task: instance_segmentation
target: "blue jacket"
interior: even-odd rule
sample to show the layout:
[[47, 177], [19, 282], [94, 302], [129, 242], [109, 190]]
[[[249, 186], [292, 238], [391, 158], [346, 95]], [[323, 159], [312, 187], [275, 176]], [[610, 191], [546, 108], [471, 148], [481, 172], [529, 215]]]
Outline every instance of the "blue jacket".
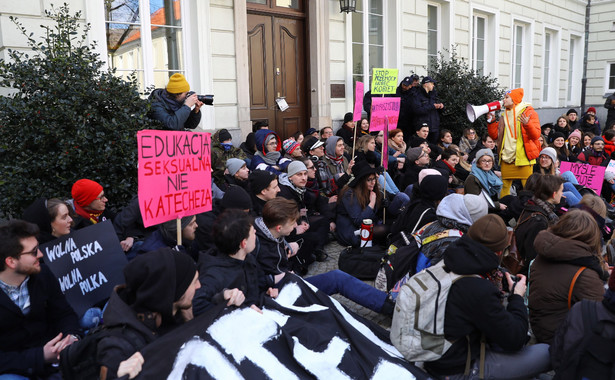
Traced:
[[377, 217], [377, 211], [368, 206], [362, 209], [354, 194], [354, 189], [348, 189], [344, 194], [342, 200], [338, 203], [337, 208], [336, 229], [338, 241], [344, 245], [360, 246], [360, 237], [353, 233], [361, 227], [363, 219], [371, 219], [375, 224]]
[[[280, 151], [282, 147], [282, 143], [280, 137], [273, 131], [266, 129], [262, 129], [255, 132], [255, 138], [257, 150], [251, 161], [250, 166], [250, 171], [259, 170], [266, 170], [275, 173], [277, 176], [286, 171], [287, 166], [290, 164], [291, 160], [283, 157]], [[265, 162], [264, 157], [266, 154], [266, 147], [264, 146], [267, 139], [270, 135], [274, 135], [277, 141], [276, 151], [280, 154], [275, 165], [272, 165]], [[278, 166], [280, 171], [273, 167], [273, 166]]]

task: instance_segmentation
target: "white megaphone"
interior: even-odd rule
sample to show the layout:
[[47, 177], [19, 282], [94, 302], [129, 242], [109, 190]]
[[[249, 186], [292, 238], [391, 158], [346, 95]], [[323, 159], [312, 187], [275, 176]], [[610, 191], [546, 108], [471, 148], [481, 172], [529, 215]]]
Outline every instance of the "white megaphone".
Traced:
[[501, 108], [504, 102], [500, 101], [496, 101], [482, 105], [476, 106], [467, 103], [466, 109], [466, 113], [468, 118], [470, 122], [474, 122], [479, 117], [489, 112], [502, 109]]

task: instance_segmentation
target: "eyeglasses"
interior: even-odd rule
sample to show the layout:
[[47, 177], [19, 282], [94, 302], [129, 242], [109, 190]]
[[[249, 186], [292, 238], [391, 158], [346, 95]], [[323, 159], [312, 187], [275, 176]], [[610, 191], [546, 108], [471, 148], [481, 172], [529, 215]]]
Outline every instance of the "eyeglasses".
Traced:
[[475, 131], [471, 131], [467, 133], [470, 135], [474, 135], [477, 133]]
[[102, 201], [103, 199], [108, 200], [108, 198], [104, 195], [106, 194], [102, 194], [102, 195], [94, 199]]
[[479, 163], [493, 163], [493, 160], [487, 159], [483, 159], [479, 160]]
[[551, 158], [547, 156], [543, 156], [545, 155], [541, 156], [540, 155], [539, 159], [544, 160], [551, 160]]
[[31, 251], [25, 252], [23, 252], [19, 255], [24, 255], [28, 254], [33, 256], [36, 257], [38, 256], [39, 249], [39, 245], [37, 244], [35, 248]]
[[313, 165], [306, 168], [309, 170], [315, 170], [315, 166]]

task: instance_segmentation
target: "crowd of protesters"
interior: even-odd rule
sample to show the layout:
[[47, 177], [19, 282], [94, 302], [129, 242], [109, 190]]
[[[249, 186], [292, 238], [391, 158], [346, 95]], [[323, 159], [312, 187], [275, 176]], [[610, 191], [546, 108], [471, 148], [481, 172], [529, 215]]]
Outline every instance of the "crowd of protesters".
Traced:
[[[312, 262], [329, 260], [324, 246], [333, 239], [346, 246], [361, 247], [360, 231], [368, 223], [373, 231], [373, 246], [386, 250], [399, 234], [419, 236], [428, 266], [442, 262], [454, 273], [475, 277], [459, 279], [451, 288], [443, 330], [453, 345], [441, 358], [424, 366], [436, 378], [478, 378], [463, 372], [484, 367], [489, 378], [531, 376], [553, 369], [569, 368], [578, 343], [579, 310], [571, 306], [584, 300], [602, 301], [601, 318], [615, 320], [615, 279], [609, 276], [613, 263], [611, 239], [613, 208], [611, 204], [615, 175], [606, 173], [601, 197], [593, 190], [579, 185], [573, 173], [559, 170], [560, 162], [579, 162], [607, 166], [615, 151], [615, 133], [611, 106], [605, 128], [601, 131], [592, 106], [579, 119], [574, 108], [551, 124], [540, 125], [537, 113], [523, 99], [523, 88], [506, 92], [501, 115], [487, 114], [488, 130], [482, 137], [469, 127], [455, 146], [451, 131], [439, 127], [439, 113], [446, 105], [439, 101], [434, 79], [413, 77], [404, 77], [397, 91], [402, 100], [399, 124], [392, 131], [370, 131], [368, 118], [355, 122], [348, 112], [336, 134], [330, 126], [280, 137], [264, 120], [255, 122], [253, 130], [241, 144], [234, 144], [230, 132], [221, 128], [212, 137], [212, 188], [216, 188], [212, 212], [181, 218], [180, 231], [175, 220], [144, 229], [137, 198], [116, 215], [109, 211], [103, 186], [90, 179], [75, 180], [70, 199], [37, 199], [25, 211], [21, 220], [12, 220], [0, 226], [2, 266], [0, 272], [0, 378], [57, 378], [58, 354], [101, 320], [109, 326], [129, 326], [124, 336], [102, 340], [99, 352], [105, 378], [135, 377], [144, 361], [136, 346], [125, 341], [136, 340], [140, 347], [218, 303], [250, 307], [259, 313], [263, 297], [277, 297], [277, 285], [285, 275], [305, 276]], [[95, 305], [84, 315], [77, 316], [64, 299], [50, 271], [41, 263], [39, 246], [81, 228], [111, 220], [129, 262], [124, 271], [126, 284], [113, 291], [103, 315], [101, 305]], [[194, 129], [200, 119], [200, 103], [181, 74], [174, 74], [166, 89], [155, 90], [152, 114], [172, 130]], [[374, 288], [338, 270], [305, 279], [328, 294], [339, 293], [377, 312], [393, 315], [395, 302], [389, 291]], [[486, 338], [487, 358], [478, 349]], [[605, 330], [604, 335], [612, 337], [615, 331]], [[530, 334], [537, 343], [528, 346]]]

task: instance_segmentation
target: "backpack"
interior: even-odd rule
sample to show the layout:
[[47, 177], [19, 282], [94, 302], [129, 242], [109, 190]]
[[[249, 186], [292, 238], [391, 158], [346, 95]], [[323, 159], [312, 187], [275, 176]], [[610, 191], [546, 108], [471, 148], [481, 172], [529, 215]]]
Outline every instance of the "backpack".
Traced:
[[147, 343], [141, 334], [127, 325], [124, 324], [120, 325], [108, 326], [102, 325], [90, 330], [84, 338], [72, 344], [60, 352], [60, 367], [63, 380], [87, 380], [100, 378], [101, 366], [97, 361], [98, 353], [98, 345], [101, 340], [108, 337], [116, 337], [122, 339], [132, 345], [136, 352], [142, 349]]
[[465, 277], [479, 277], [475, 275], [458, 275], [445, 269], [444, 262], [440, 261], [433, 266], [425, 269], [411, 277], [402, 287], [397, 298], [391, 326], [390, 338], [395, 347], [400, 351], [406, 360], [413, 362], [435, 361], [443, 356], [453, 343], [447, 340], [444, 335], [444, 322], [447, 300], [451, 286], [459, 279]]
[[[615, 379], [615, 338], [613, 338], [615, 330], [615, 321], [608, 319], [598, 320], [597, 313], [597, 302], [588, 300], [581, 301], [582, 314], [582, 318], [584, 325], [584, 338], [578, 351], [579, 352], [576, 370], [577, 378], [598, 379]], [[608, 330], [611, 334], [603, 334]]]
[[424, 255], [420, 249], [425, 245], [431, 243], [443, 238], [447, 238], [452, 236], [461, 237], [462, 233], [457, 230], [452, 229], [448, 229], [439, 233], [428, 236], [423, 239], [422, 236], [425, 230], [435, 222], [427, 224], [414, 234], [410, 235], [402, 231], [399, 239], [389, 246], [387, 254], [376, 277], [374, 286], [378, 289], [387, 292], [394, 288], [395, 285], [407, 275], [412, 275], [431, 265], [431, 259]]

